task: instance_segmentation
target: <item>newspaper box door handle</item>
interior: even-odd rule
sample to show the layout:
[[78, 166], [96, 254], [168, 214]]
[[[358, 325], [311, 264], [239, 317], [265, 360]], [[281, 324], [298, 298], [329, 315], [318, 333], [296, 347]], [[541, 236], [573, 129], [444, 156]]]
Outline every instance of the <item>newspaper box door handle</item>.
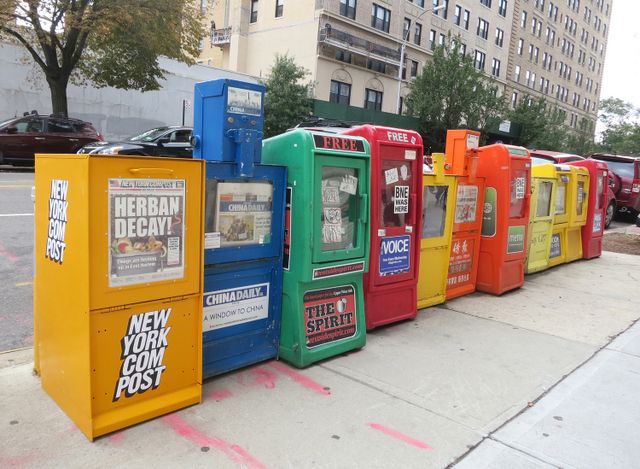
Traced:
[[169, 168], [130, 168], [129, 171], [136, 175], [172, 175], [174, 172], [174, 170]]

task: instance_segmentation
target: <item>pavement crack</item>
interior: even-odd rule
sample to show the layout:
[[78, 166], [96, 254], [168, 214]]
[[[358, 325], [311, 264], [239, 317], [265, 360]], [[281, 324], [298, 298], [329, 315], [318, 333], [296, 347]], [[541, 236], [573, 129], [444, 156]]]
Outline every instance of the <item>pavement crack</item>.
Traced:
[[598, 345], [569, 338], [543, 331], [532, 329], [505, 321], [494, 318], [485, 317], [468, 312], [455, 309], [445, 304], [442, 304], [437, 307], [453, 312], [475, 318], [500, 324], [507, 325], [532, 333], [545, 335], [551, 337], [557, 338], [569, 342], [577, 344], [584, 345], [591, 347], [598, 347]]
[[371, 383], [343, 372], [330, 368], [323, 364], [319, 364], [318, 366], [325, 370], [374, 390], [411, 406], [427, 412], [433, 415], [437, 416], [462, 427], [475, 434], [484, 437], [485, 435], [476, 429], [447, 415], [439, 413], [425, 406], [419, 404], [409, 399], [403, 397], [386, 389], [378, 387]]
[[510, 447], [494, 436], [498, 432], [514, 420], [519, 417], [532, 407], [533, 407], [548, 394], [550, 393], [559, 385], [581, 368], [596, 357], [602, 350], [616, 351], [607, 348], [613, 341], [640, 322], [640, 317], [632, 322], [629, 326], [618, 333], [610, 337], [608, 342], [594, 351], [590, 356], [580, 363], [569, 372], [562, 376], [557, 382], [552, 385], [537, 397], [525, 406], [518, 412], [498, 426], [493, 430], [489, 431], [487, 435], [483, 437], [481, 441], [467, 449], [464, 453], [459, 456], [451, 463], [447, 467], [452, 467], [459, 463], [476, 449], [484, 440], [489, 439], [493, 440]]

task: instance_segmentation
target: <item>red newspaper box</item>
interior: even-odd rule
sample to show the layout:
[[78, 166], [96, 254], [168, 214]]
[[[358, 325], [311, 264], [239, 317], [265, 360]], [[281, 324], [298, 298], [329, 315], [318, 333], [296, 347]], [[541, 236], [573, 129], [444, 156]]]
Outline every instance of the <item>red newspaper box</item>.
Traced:
[[485, 178], [485, 196], [477, 284], [477, 290], [498, 295], [510, 290], [518, 288], [524, 283], [524, 275], [530, 206], [531, 162], [528, 150], [524, 148], [500, 144], [478, 147], [478, 175]]
[[363, 125], [348, 129], [342, 133], [367, 138], [371, 149], [371, 242], [369, 272], [364, 274], [364, 286], [366, 327], [370, 329], [386, 324], [415, 317], [417, 313], [417, 284], [420, 246], [422, 169], [423, 159], [423, 146], [420, 134], [414, 131], [380, 126]]
[[589, 259], [600, 256], [602, 251], [602, 241], [604, 234], [604, 228], [608, 193], [607, 188], [608, 176], [608, 167], [606, 163], [602, 161], [588, 159], [569, 163], [568, 164], [586, 168], [589, 172], [590, 178], [588, 198], [587, 219], [586, 223], [582, 228], [582, 258]]
[[475, 150], [479, 146], [480, 133], [475, 131], [456, 129], [447, 131], [445, 173], [457, 176], [457, 183], [452, 236], [446, 292], [446, 299], [448, 300], [474, 292], [476, 287], [484, 197], [484, 178], [477, 177], [477, 162], [478, 156]]

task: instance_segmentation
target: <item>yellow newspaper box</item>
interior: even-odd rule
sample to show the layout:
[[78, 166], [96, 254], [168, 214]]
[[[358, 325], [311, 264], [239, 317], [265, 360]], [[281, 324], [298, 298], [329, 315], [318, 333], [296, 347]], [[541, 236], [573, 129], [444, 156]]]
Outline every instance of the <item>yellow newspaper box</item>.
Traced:
[[570, 166], [575, 183], [575, 191], [572, 195], [573, 199], [572, 208], [569, 213], [566, 238], [566, 255], [565, 262], [571, 262], [582, 258], [582, 227], [586, 224], [588, 207], [588, 195], [590, 180], [590, 175], [587, 168], [574, 166]]
[[162, 158], [86, 155], [37, 155], [35, 178], [36, 187], [35, 240], [35, 347], [39, 357], [39, 370], [43, 388], [90, 439], [198, 402], [201, 398], [201, 366], [203, 251], [203, 161]]
[[529, 241], [525, 266], [525, 273], [531, 273], [543, 270], [548, 268], [553, 229], [554, 213], [558, 179], [556, 169], [552, 163], [532, 166], [530, 215], [529, 230]]
[[417, 307], [420, 309], [443, 303], [445, 299], [450, 256], [456, 188], [456, 177], [444, 174], [444, 154], [432, 154], [434, 171], [423, 175], [423, 192], [420, 264], [419, 275], [417, 287]]

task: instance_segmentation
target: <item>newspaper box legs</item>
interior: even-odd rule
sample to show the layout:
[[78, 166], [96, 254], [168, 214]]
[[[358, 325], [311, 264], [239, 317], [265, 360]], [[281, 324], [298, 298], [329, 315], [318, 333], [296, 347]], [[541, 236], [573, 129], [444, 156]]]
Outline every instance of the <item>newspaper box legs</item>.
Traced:
[[280, 343], [280, 358], [300, 367], [365, 345], [366, 332], [362, 277], [368, 266], [369, 242], [369, 145], [364, 138], [308, 131], [299, 129], [263, 141], [263, 162], [287, 166], [288, 172], [287, 203], [285, 217], [286, 234], [284, 244], [284, 257], [282, 321]]
[[286, 168], [261, 164], [264, 86], [230, 80], [217, 80], [195, 84], [194, 157], [206, 160], [205, 209], [205, 293], [203, 299], [203, 376], [209, 377], [278, 356], [282, 289], [282, 256], [286, 178]]
[[133, 157], [115, 157], [79, 155], [36, 155], [36, 272], [34, 288], [40, 374], [43, 388], [90, 439], [198, 402], [201, 398], [202, 192], [203, 166], [200, 161]]

